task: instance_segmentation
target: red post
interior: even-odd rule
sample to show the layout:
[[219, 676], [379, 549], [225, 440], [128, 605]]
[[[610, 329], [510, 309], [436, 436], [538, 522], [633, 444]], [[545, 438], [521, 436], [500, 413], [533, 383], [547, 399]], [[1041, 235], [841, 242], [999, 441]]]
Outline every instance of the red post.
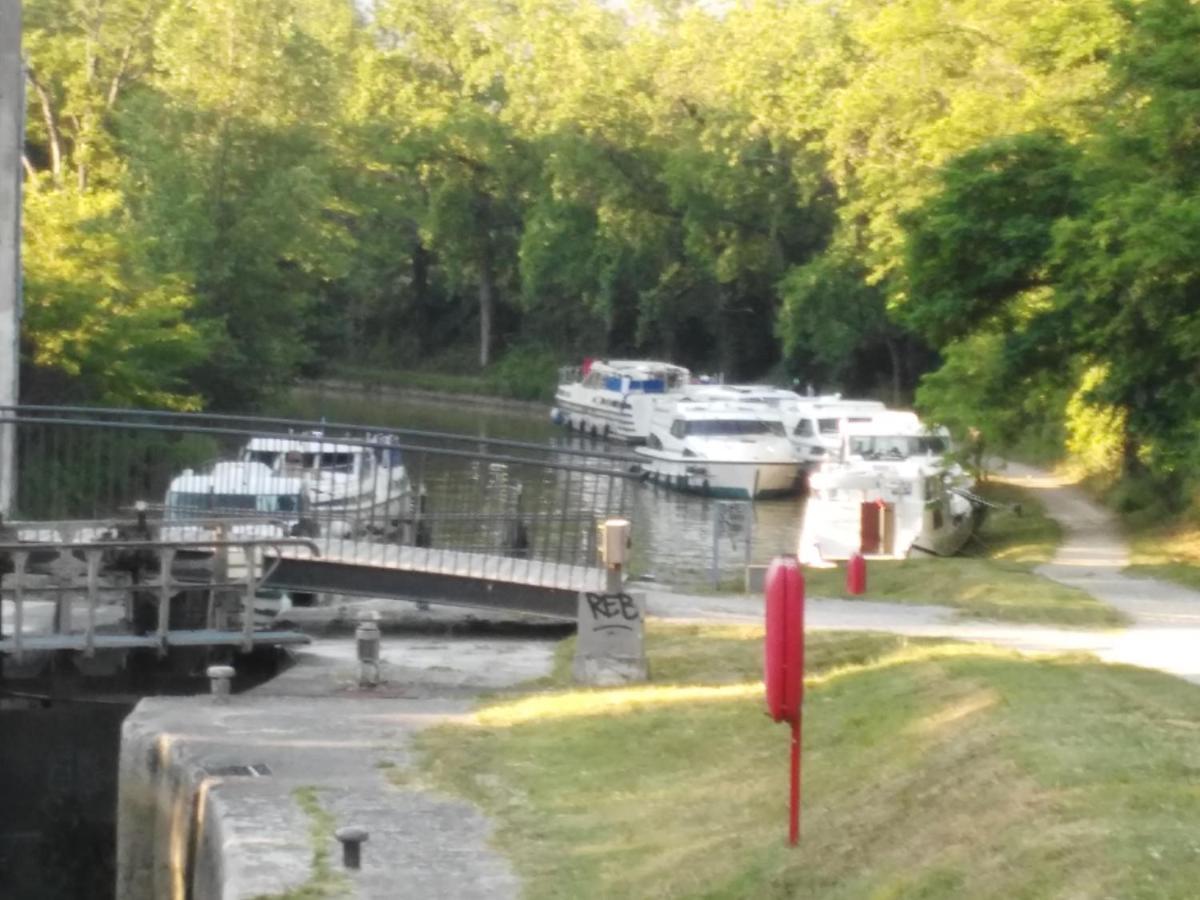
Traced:
[[790, 802], [789, 843], [793, 846], [798, 844], [800, 829], [801, 764], [801, 717], [797, 716], [792, 725]]
[[796, 845], [799, 838], [800, 780], [801, 764], [801, 729], [803, 686], [804, 628], [804, 580], [796, 557], [782, 557], [774, 560], [768, 571], [765, 584], [766, 598], [766, 630], [764, 642], [764, 676], [768, 712], [775, 721], [786, 721], [792, 725], [789, 827], [789, 843]]
[[861, 595], [866, 591], [867, 581], [867, 574], [866, 561], [861, 552], [855, 552], [848, 560], [846, 572], [846, 591], [852, 595]]

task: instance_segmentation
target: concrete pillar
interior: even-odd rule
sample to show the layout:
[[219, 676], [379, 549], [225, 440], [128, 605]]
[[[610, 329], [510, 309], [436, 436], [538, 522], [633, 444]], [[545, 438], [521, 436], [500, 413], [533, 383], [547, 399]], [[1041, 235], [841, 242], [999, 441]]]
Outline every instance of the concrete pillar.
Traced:
[[[24, 78], [21, 54], [21, 0], [0, 0], [0, 406], [16, 405], [18, 394], [19, 349], [19, 326], [21, 311], [21, 203], [24, 106]], [[15, 482], [15, 427], [3, 425], [0, 429], [0, 516], [10, 514]]]

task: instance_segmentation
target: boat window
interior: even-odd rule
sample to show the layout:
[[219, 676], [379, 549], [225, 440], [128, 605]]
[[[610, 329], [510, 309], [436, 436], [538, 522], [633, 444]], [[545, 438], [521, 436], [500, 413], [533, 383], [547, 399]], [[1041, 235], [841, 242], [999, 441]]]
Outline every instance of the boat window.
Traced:
[[352, 471], [354, 467], [354, 453], [324, 452], [319, 455], [319, 467], [324, 470], [348, 472]]
[[647, 443], [651, 449], [662, 449], [662, 445], [661, 441], [657, 435], [652, 433], [648, 436]]
[[273, 469], [280, 453], [273, 451], [252, 450], [247, 452], [245, 457], [247, 461], [262, 463]]
[[796, 426], [794, 433], [798, 436], [803, 437], [813, 437], [814, 431], [812, 420], [808, 419], [801, 419]]
[[685, 436], [686, 432], [685, 423], [681, 420], [675, 420], [671, 426], [670, 433], [677, 438], [681, 438]]
[[713, 436], [739, 436], [768, 435], [787, 436], [781, 422], [756, 419], [751, 420], [695, 420], [687, 423], [686, 433], [690, 435]]
[[820, 434], [839, 434], [839, 420], [836, 418], [824, 418], [819, 420], [818, 425]]
[[167, 518], [172, 519], [186, 518], [200, 514], [212, 514], [224, 512], [239, 512], [256, 511], [258, 507], [256, 494], [220, 494], [213, 492], [169, 492], [167, 499]]
[[945, 438], [941, 436], [933, 435], [921, 437], [922, 452], [932, 455], [941, 455], [947, 453], [949, 449]]
[[901, 435], [884, 436], [882, 435], [853, 437], [850, 442], [851, 453], [862, 456], [866, 459], [903, 459], [913, 456], [927, 455], [931, 452], [928, 448], [929, 438], [923, 436]]
[[309, 468], [313, 467], [315, 455], [311, 453], [303, 453], [297, 450], [290, 450], [284, 456], [284, 466], [288, 468]]

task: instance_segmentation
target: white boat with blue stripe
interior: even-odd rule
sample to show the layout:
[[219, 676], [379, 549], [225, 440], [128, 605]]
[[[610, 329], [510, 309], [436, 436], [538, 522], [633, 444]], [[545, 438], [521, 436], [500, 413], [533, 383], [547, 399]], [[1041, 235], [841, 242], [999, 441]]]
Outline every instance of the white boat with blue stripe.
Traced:
[[635, 444], [644, 443], [648, 440], [655, 399], [680, 393], [690, 384], [691, 374], [686, 368], [662, 362], [631, 360], [586, 360], [582, 367], [570, 367], [560, 370], [559, 385], [556, 392], [556, 405], [550, 414], [553, 420], [570, 428], [593, 436]]

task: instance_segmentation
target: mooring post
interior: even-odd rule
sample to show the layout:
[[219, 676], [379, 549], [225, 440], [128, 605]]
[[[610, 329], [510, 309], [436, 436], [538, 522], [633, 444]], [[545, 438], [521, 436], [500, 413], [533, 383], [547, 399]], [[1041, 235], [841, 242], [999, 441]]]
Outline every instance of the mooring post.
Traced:
[[380, 670], [381, 632], [377, 624], [372, 621], [363, 621], [357, 626], [355, 634], [357, 657], [360, 665], [359, 676], [359, 687], [376, 687], [381, 679]]
[[348, 826], [337, 829], [335, 833], [336, 838], [343, 846], [343, 864], [346, 869], [361, 869], [361, 858], [362, 846], [369, 838], [369, 834], [366, 829], [355, 826]]
[[210, 687], [212, 698], [215, 703], [223, 704], [228, 702], [231, 694], [231, 685], [235, 672], [233, 667], [225, 665], [214, 665], [207, 668], [206, 673], [210, 681]]

